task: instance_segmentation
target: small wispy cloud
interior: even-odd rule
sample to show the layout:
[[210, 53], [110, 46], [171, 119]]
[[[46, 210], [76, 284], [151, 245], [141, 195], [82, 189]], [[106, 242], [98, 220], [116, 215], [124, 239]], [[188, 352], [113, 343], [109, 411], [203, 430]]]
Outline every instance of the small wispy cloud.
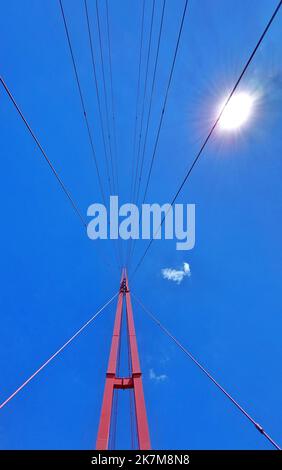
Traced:
[[172, 281], [177, 282], [175, 283], [180, 284], [185, 276], [191, 277], [191, 272], [189, 263], [185, 262], [184, 261], [182, 269], [165, 268], [161, 270], [163, 278]]
[[150, 379], [155, 381], [157, 382], [161, 382], [165, 381], [168, 377], [166, 374], [162, 374], [158, 375], [155, 373], [154, 369], [151, 368], [149, 371], [149, 377]]

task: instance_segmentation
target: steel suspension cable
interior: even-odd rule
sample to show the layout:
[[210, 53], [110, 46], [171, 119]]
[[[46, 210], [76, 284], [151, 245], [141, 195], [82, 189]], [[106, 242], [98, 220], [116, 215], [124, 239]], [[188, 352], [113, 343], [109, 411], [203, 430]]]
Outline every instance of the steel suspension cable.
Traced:
[[[160, 25], [157, 44], [157, 48], [155, 61], [153, 75], [152, 83], [149, 102], [149, 108], [146, 125], [145, 135], [143, 144], [142, 155], [141, 167], [143, 168], [144, 163], [144, 159], [146, 151], [148, 133], [151, 116], [152, 104], [154, 91], [155, 89], [156, 75], [158, 63], [160, 47], [163, 28], [164, 14], [165, 12], [166, 0], [163, 0], [163, 3], [161, 15]], [[127, 265], [129, 270], [131, 265], [131, 261], [133, 257], [134, 251], [136, 244], [136, 240], [134, 240], [133, 245], [128, 258]], [[144, 204], [144, 198], [143, 201]]]
[[[116, 130], [115, 104], [114, 95], [113, 81], [112, 60], [112, 54], [111, 39], [110, 26], [109, 13], [108, 0], [106, 0], [106, 19], [107, 29], [108, 51], [109, 66], [110, 78], [110, 93], [111, 101], [112, 123], [113, 132], [114, 148], [114, 164], [115, 168], [114, 168], [116, 179], [116, 189], [118, 195], [119, 193], [119, 176], [118, 171], [119, 167], [118, 162], [117, 143]], [[121, 260], [123, 267], [124, 263], [124, 260], [122, 244], [120, 238], [118, 238], [117, 242]]]
[[103, 305], [81, 328], [68, 340], [51, 356], [24, 382], [6, 399], [0, 404], [0, 410], [6, 405], [24, 388], [54, 359], [77, 337], [83, 332], [85, 328], [95, 320], [108, 305], [110, 305], [113, 300], [118, 296], [119, 292], [117, 292], [114, 296]]
[[114, 170], [113, 157], [111, 137], [109, 119], [109, 113], [108, 98], [106, 86], [105, 74], [104, 59], [103, 57], [102, 40], [100, 22], [100, 20], [98, 0], [96, 0], [96, 15], [98, 30], [99, 45], [100, 55], [102, 74], [102, 79], [104, 96], [106, 112], [106, 119], [108, 135], [109, 148], [110, 152], [110, 157], [112, 176], [113, 184], [113, 188], [115, 192], [117, 191], [115, 178], [114, 177]]
[[[145, 109], [145, 105], [147, 90], [148, 76], [150, 57], [151, 53], [152, 35], [154, 21], [155, 9], [155, 0], [153, 0], [151, 16], [150, 25], [149, 40], [147, 56], [146, 62], [145, 79], [143, 95], [142, 102], [141, 119], [139, 135], [138, 144], [137, 159], [135, 179], [134, 185], [133, 196], [133, 201], [136, 200], [135, 204], [138, 204], [140, 186], [142, 175], [143, 167], [144, 166], [140, 165], [140, 172], [139, 169], [140, 154], [141, 146], [141, 142], [143, 130], [144, 115]], [[139, 178], [137, 177], [139, 172]], [[137, 184], [137, 189], [136, 187]]]
[[[110, 194], [114, 194], [115, 190], [114, 176], [113, 172], [111, 146], [109, 147], [110, 151], [110, 164], [109, 161], [106, 145], [105, 131], [104, 129], [101, 102], [98, 83], [95, 58], [94, 55], [92, 35], [91, 33], [89, 13], [88, 9], [87, 0], [84, 0], [85, 11], [87, 26], [91, 57], [95, 86], [97, 100], [98, 104], [98, 108], [100, 123], [101, 128], [102, 132], [103, 145], [106, 163], [106, 168]], [[122, 255], [120, 244], [118, 239], [117, 241], [116, 247], [117, 249], [118, 257], [117, 261], [121, 269], [123, 264]], [[98, 15], [97, 19], [98, 23], [99, 38], [100, 48], [101, 46], [101, 39], [100, 30], [99, 13], [96, 12]], [[103, 78], [104, 76], [104, 65], [103, 58], [101, 55]], [[110, 139], [109, 128], [109, 123], [107, 120], [108, 126], [107, 131], [108, 139]], [[108, 116], [108, 108], [106, 105], [106, 113]], [[112, 178], [110, 175], [110, 166], [112, 171]], [[109, 222], [108, 224], [108, 230], [109, 228]], [[99, 52], [102, 54], [102, 51]], [[117, 259], [116, 252], [115, 254]]]
[[89, 123], [88, 118], [86, 111], [86, 108], [78, 73], [74, 55], [67, 23], [65, 14], [62, 2], [62, 0], [59, 0], [60, 7], [64, 25], [65, 33], [66, 33], [67, 41], [70, 52], [72, 62], [77, 85], [81, 103], [82, 109], [86, 127], [90, 145], [93, 159], [95, 165], [97, 176], [102, 197], [102, 198], [106, 206], [106, 201], [100, 173], [97, 159]]
[[[77, 204], [61, 178], [58, 173], [41, 144], [23, 113], [3, 78], [0, 75], [0, 81], [2, 85], [8, 96], [15, 108], [33, 139], [58, 182], [62, 190], [65, 194], [71, 205], [74, 211], [78, 217], [84, 228], [87, 228], [87, 223], [82, 214]], [[107, 261], [105, 265], [110, 266]]]
[[[140, 171], [139, 168], [141, 145], [143, 131], [143, 127], [145, 108], [146, 95], [147, 91], [148, 75], [150, 58], [151, 52], [152, 36], [154, 20], [155, 10], [155, 0], [153, 0], [152, 8], [150, 25], [149, 40], [146, 64], [145, 79], [142, 103], [141, 120], [139, 134], [138, 143], [138, 147], [136, 161], [136, 166], [132, 197], [132, 203], [137, 205], [138, 203], [140, 188], [143, 170], [143, 157], [141, 160]], [[133, 244], [131, 238], [129, 242], [127, 261], [129, 267], [132, 256], [132, 251], [133, 253], [136, 241], [135, 239]], [[137, 176], [139, 172], [139, 177]]]
[[[138, 117], [138, 113], [140, 97], [140, 89], [141, 75], [142, 53], [143, 49], [144, 29], [145, 4], [145, 0], [143, 0], [142, 6], [141, 23], [140, 45], [139, 52], [138, 71], [137, 92], [136, 101], [135, 120], [134, 124], [133, 145], [132, 159], [131, 178], [130, 201], [133, 201], [134, 187], [134, 170], [135, 166], [134, 161], [135, 161], [136, 145], [137, 131]], [[126, 266], [128, 266], [130, 256], [132, 241], [130, 238], [127, 247], [126, 262]]]
[[169, 92], [171, 85], [174, 72], [175, 68], [176, 60], [178, 54], [180, 42], [183, 30], [184, 23], [187, 11], [188, 3], [189, 0], [186, 0], [183, 11], [179, 29], [176, 45], [173, 58], [166, 90], [159, 122], [153, 153], [151, 159], [149, 170], [144, 193], [143, 201], [145, 201], [151, 177], [152, 169], [156, 154], [157, 149], [164, 116], [166, 109]]
[[103, 145], [105, 157], [106, 164], [106, 168], [108, 181], [110, 193], [113, 193], [112, 183], [110, 175], [110, 170], [108, 154], [106, 144], [106, 140], [101, 107], [101, 102], [98, 84], [97, 76], [95, 59], [94, 55], [93, 46], [92, 36], [91, 32], [89, 15], [87, 3], [87, 0], [84, 0], [86, 18], [88, 35], [90, 48], [91, 58], [93, 72], [95, 87], [97, 100], [100, 124], [102, 135]]
[[[146, 197], [151, 177], [152, 170], [157, 150], [160, 135], [167, 104], [169, 92], [171, 85], [175, 67], [177, 57], [181, 38], [188, 5], [188, 0], [186, 0], [183, 11], [182, 15], [178, 34], [175, 48], [171, 67], [163, 103], [162, 105], [162, 109], [158, 126], [156, 138], [150, 163], [149, 172], [147, 178], [143, 199], [144, 204]], [[129, 267], [133, 255], [136, 242], [135, 242], [131, 251], [129, 259]], [[142, 159], [142, 163], [144, 160], [145, 146]], [[165, 5], [163, 5], [163, 15], [164, 11]], [[146, 140], [147, 142], [147, 135]], [[163, 22], [163, 16], [162, 19]], [[160, 36], [159, 39], [160, 42]]]
[[137, 129], [138, 116], [138, 112], [140, 97], [140, 90], [141, 74], [142, 54], [143, 48], [144, 26], [145, 4], [145, 0], [143, 0], [142, 8], [141, 27], [140, 47], [139, 52], [138, 75], [137, 89], [136, 106], [135, 118], [134, 129], [133, 145], [132, 164], [131, 186], [130, 197], [131, 202], [133, 199], [133, 194], [134, 172], [134, 159], [136, 147]]
[[[227, 99], [222, 109], [210, 130], [201, 147], [188, 170], [184, 178], [176, 192], [170, 204], [170, 208], [166, 212], [162, 218], [161, 222], [154, 236], [158, 233], [162, 226], [165, 220], [167, 215], [171, 209], [172, 205], [174, 204], [193, 170], [199, 159], [202, 153], [210, 139], [225, 109], [238, 87], [262, 42], [275, 18], [279, 11], [282, 4], [282, 0], [280, 0], [272, 15], [259, 39], [247, 61], [244, 66]], [[131, 278], [135, 275], [143, 261], [155, 238], [152, 238], [148, 244], [144, 252], [136, 266]]]
[[55, 177], [59, 183], [61, 188], [67, 197], [72, 207], [79, 218], [83, 226], [87, 228], [87, 224], [82, 214], [68, 189], [66, 187], [63, 181], [59, 175], [53, 164], [47, 155], [41, 144], [35, 134], [16, 101], [10, 90], [2, 77], [0, 77], [0, 81], [9, 98], [13, 104], [18, 113], [25, 125], [32, 137], [40, 151]]
[[115, 107], [113, 83], [112, 61], [111, 42], [110, 26], [109, 15], [108, 0], [106, 0], [106, 18], [107, 28], [108, 50], [109, 60], [110, 82], [110, 91], [111, 101], [112, 115], [113, 133], [114, 143], [115, 165], [116, 183], [117, 187], [117, 191], [119, 194], [119, 180], [118, 169], [119, 167], [117, 163], [117, 145], [116, 128]]
[[[142, 152], [141, 168], [143, 169], [144, 161], [144, 159], [146, 151], [148, 132], [151, 116], [152, 104], [155, 87], [156, 79], [156, 75], [158, 63], [160, 46], [163, 28], [164, 14], [165, 12], [166, 0], [163, 0], [163, 4], [162, 8], [160, 25], [158, 37], [156, 56], [153, 74], [153, 77], [151, 89], [149, 103], [149, 109], [147, 118], [145, 134]], [[144, 200], [143, 198], [143, 202], [144, 204]], [[141, 184], [141, 179], [140, 182]]]
[[136, 297], [136, 295], [131, 292], [133, 297], [135, 298], [137, 302], [143, 310], [166, 335], [179, 347], [208, 378], [213, 382], [216, 386], [239, 410], [255, 427], [276, 449], [281, 450], [280, 446], [266, 433], [262, 426], [253, 419], [250, 415], [220, 384], [211, 374], [207, 369], [203, 367], [201, 363], [194, 357], [190, 351], [186, 349], [178, 339], [163, 325], [157, 317], [153, 315], [151, 311]]
[[[89, 123], [86, 111], [85, 100], [84, 100], [81, 86], [75, 59], [66, 18], [62, 2], [62, 0], [59, 0], [63, 21], [68, 44], [72, 61], [75, 76], [76, 80], [82, 108], [84, 118], [87, 130], [89, 140], [93, 158], [95, 165], [99, 183], [101, 193], [104, 204], [106, 206], [105, 192], [104, 191], [97, 160], [96, 154], [92, 137]], [[117, 255], [114, 249], [114, 255], [118, 265], [121, 270], [122, 264], [122, 259], [119, 247], [117, 249]]]

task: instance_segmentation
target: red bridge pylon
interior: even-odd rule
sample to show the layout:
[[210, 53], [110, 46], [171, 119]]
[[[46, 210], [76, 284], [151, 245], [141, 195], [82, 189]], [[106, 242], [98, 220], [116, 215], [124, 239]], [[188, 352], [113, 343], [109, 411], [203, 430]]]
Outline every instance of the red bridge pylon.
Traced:
[[[147, 450], [151, 448], [149, 431], [146, 410], [142, 380], [135, 329], [131, 300], [126, 270], [123, 269], [118, 299], [110, 353], [107, 371], [99, 425], [96, 444], [96, 449], [101, 450], [107, 450], [109, 445], [109, 440], [111, 428], [114, 389], [134, 389], [134, 395], [136, 422], [139, 449]], [[117, 376], [117, 366], [118, 356], [121, 340], [121, 330], [124, 300], [125, 298], [126, 310], [127, 328], [128, 342], [130, 351], [131, 369], [131, 377], [123, 377]]]

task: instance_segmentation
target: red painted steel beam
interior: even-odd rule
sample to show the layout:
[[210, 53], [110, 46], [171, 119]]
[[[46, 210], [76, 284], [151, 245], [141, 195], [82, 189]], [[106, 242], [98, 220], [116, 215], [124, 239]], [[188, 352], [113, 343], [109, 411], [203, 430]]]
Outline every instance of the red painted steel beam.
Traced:
[[[110, 433], [110, 429], [112, 410], [114, 386], [115, 385], [117, 364], [118, 352], [119, 347], [121, 330], [122, 310], [124, 293], [121, 286], [118, 298], [116, 313], [109, 358], [107, 371], [101, 412], [96, 443], [96, 449], [100, 450], [104, 450], [108, 449]], [[122, 283], [123, 277], [121, 281]]]
[[126, 309], [128, 326], [129, 342], [131, 353], [133, 386], [134, 390], [135, 406], [138, 439], [139, 445], [139, 449], [144, 450], [151, 449], [151, 446], [149, 430], [145, 402], [139, 358], [136, 335], [130, 293], [128, 285], [127, 273], [125, 271], [126, 285]]
[[[96, 449], [100, 450], [104, 450], [108, 449], [110, 433], [114, 389], [133, 389], [134, 391], [136, 420], [139, 449], [146, 450], [151, 448], [143, 387], [136, 336], [132, 307], [126, 271], [123, 269], [114, 325], [110, 352], [107, 371], [101, 412], [99, 425], [96, 444]], [[123, 309], [123, 301], [125, 297], [126, 302], [127, 332], [129, 337], [132, 377], [117, 377], [117, 363], [120, 344]]]
[[132, 389], [133, 387], [133, 381], [132, 377], [128, 378], [115, 378], [114, 384], [114, 388], [119, 389]]

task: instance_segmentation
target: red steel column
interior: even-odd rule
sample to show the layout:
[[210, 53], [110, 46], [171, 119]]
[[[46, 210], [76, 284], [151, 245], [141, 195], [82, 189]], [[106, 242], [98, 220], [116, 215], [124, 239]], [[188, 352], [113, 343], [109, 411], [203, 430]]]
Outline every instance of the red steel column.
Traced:
[[107, 371], [101, 412], [96, 444], [96, 450], [104, 450], [108, 449], [110, 430], [113, 396], [116, 374], [118, 351], [120, 339], [121, 328], [122, 312], [124, 292], [121, 286], [118, 298], [115, 321], [114, 326], [110, 353]]
[[[144, 396], [142, 380], [134, 322], [130, 295], [126, 271], [123, 270], [117, 306], [110, 353], [107, 371], [101, 412], [96, 444], [96, 450], [108, 450], [110, 430], [114, 389], [126, 389], [133, 388], [134, 390], [136, 420], [139, 449], [144, 450], [151, 449], [150, 438]], [[126, 310], [131, 361], [132, 376], [124, 378], [116, 376], [118, 353], [120, 344], [121, 328], [123, 308], [123, 299], [125, 295], [126, 301]]]
[[132, 308], [130, 292], [128, 286], [128, 281], [126, 272], [125, 271], [126, 287], [126, 308], [128, 327], [129, 343], [131, 352], [132, 368], [132, 375], [134, 392], [136, 417], [138, 439], [139, 445], [139, 449], [144, 450], [151, 449], [149, 430], [147, 418], [141, 371], [140, 366], [137, 343]]

